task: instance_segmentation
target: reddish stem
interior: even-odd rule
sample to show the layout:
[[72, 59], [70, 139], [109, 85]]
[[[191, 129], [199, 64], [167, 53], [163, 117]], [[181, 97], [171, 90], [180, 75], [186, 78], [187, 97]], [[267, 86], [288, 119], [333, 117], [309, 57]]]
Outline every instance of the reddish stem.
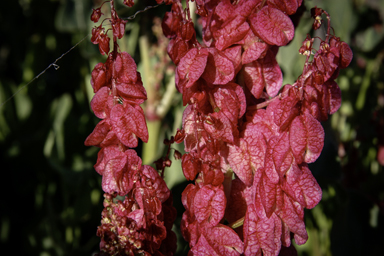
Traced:
[[330, 24], [331, 20], [330, 16], [324, 9], [323, 12], [327, 17], [328, 22], [327, 27], [327, 32], [325, 42], [329, 43], [330, 28], [331, 28]]

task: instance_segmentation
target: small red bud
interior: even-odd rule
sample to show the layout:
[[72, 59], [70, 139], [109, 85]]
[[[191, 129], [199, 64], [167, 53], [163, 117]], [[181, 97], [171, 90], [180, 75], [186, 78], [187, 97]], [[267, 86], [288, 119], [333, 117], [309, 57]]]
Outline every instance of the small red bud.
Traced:
[[167, 159], [164, 161], [164, 165], [167, 167], [170, 167], [172, 163], [173, 162], [169, 159]]
[[351, 49], [347, 43], [343, 42], [342, 41], [340, 49], [341, 59], [340, 64], [340, 68], [346, 68], [350, 63], [353, 57], [353, 53]]
[[311, 9], [311, 15], [315, 20], [313, 24], [313, 29], [316, 30], [320, 28], [322, 23], [322, 19], [321, 16], [323, 12], [324, 11], [320, 8], [315, 7]]
[[321, 8], [317, 8], [317, 6], [315, 6], [315, 7], [311, 9], [311, 14], [312, 18], [315, 18], [322, 15], [323, 11]]
[[177, 129], [177, 132], [175, 136], [174, 140], [176, 143], [180, 143], [183, 142], [183, 141], [185, 137], [185, 131], [182, 129], [183, 130]]
[[125, 5], [129, 7], [133, 7], [134, 3], [134, 0], [124, 0], [123, 3]]
[[175, 150], [174, 153], [174, 157], [176, 160], [180, 160], [182, 157], [182, 155], [179, 151]]
[[110, 39], [106, 34], [102, 33], [100, 36], [99, 47], [100, 53], [104, 55], [107, 55], [109, 53], [110, 49], [109, 43]]
[[162, 170], [163, 168], [163, 159], [161, 158], [155, 161], [154, 162], [155, 165], [157, 170]]
[[299, 50], [299, 53], [303, 55], [310, 56], [311, 54], [312, 49], [312, 45], [314, 40], [315, 39], [311, 38], [310, 37], [308, 34], [305, 40], [304, 40], [302, 45]]
[[97, 22], [98, 22], [102, 14], [101, 12], [101, 8], [100, 7], [96, 9], [93, 9], [93, 11], [91, 15], [91, 20], [96, 23]]
[[100, 41], [101, 34], [103, 33], [104, 29], [101, 25], [97, 27], [95, 27], [92, 29], [92, 33], [91, 42], [94, 44], [98, 44]]

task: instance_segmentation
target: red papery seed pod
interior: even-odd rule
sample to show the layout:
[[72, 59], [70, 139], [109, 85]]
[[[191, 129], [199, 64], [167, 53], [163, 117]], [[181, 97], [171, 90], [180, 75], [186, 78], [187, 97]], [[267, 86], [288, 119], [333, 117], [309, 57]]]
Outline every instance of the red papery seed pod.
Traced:
[[174, 140], [176, 143], [180, 143], [183, 142], [183, 141], [185, 137], [185, 131], [183, 130], [177, 129], [177, 132], [175, 136]]
[[176, 160], [180, 160], [182, 157], [182, 155], [179, 151], [175, 150], [174, 153], [174, 157]]
[[98, 44], [100, 42], [101, 36], [104, 32], [103, 33], [104, 29], [101, 24], [100, 26], [96, 27], [95, 26], [92, 30], [92, 34], [91, 41], [93, 44]]

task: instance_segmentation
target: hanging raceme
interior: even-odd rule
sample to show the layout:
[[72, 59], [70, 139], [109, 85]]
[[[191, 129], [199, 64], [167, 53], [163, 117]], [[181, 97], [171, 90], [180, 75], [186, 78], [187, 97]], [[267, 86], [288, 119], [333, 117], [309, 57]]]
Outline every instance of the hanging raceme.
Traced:
[[[102, 24], [92, 30], [92, 42], [99, 45], [100, 52], [108, 56], [106, 62], [97, 64], [92, 72], [92, 78], [91, 83], [95, 93], [90, 105], [96, 116], [102, 119], [85, 141], [85, 145], [101, 147], [94, 169], [102, 176], [102, 188], [105, 193], [104, 207], [101, 223], [97, 230], [97, 234], [101, 239], [100, 247], [101, 255], [172, 255], [176, 248], [176, 237], [171, 229], [176, 216], [176, 211], [172, 204], [172, 197], [165, 183], [156, 170], [149, 166], [142, 165], [142, 161], [135, 151], [129, 148], [135, 148], [138, 144], [138, 137], [146, 143], [148, 139], [148, 133], [144, 113], [140, 105], [146, 100], [147, 96], [135, 63], [131, 56], [125, 52], [120, 52], [117, 40], [124, 36], [126, 22], [118, 17], [114, 5], [114, 1], [110, 0], [111, 16], [108, 20], [112, 26], [113, 50], [108, 49], [110, 39]], [[94, 10], [91, 17], [92, 21], [97, 22], [102, 13], [99, 8]], [[132, 6], [134, 1], [124, 1], [125, 5]], [[124, 196], [124, 201], [115, 199], [117, 195]]]

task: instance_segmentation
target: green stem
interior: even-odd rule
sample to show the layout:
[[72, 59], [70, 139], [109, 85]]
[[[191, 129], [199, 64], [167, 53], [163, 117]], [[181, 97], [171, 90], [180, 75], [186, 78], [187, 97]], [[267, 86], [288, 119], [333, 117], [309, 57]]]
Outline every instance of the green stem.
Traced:
[[234, 222], [229, 224], [229, 227], [233, 228], [231, 229], [236, 229], [236, 228], [241, 226], [245, 223], [244, 222], [245, 217], [243, 217], [239, 219]]
[[142, 71], [142, 78], [144, 86], [147, 92], [147, 100], [145, 104], [145, 113], [151, 118], [147, 118], [147, 123], [149, 138], [148, 143], [145, 143], [143, 146], [142, 156], [143, 164], [150, 164], [157, 159], [158, 152], [158, 140], [159, 132], [161, 125], [161, 121], [157, 118], [152, 118], [156, 116], [155, 112], [156, 96], [157, 91], [154, 87], [155, 82], [154, 80], [154, 76], [151, 72], [150, 59], [148, 49], [149, 51], [149, 45], [148, 40], [146, 36], [142, 36], [139, 40], [141, 60], [143, 66]]
[[158, 143], [159, 131], [161, 126], [161, 122], [160, 120], [152, 121], [148, 121], [147, 119], [147, 123], [149, 138], [148, 143], [144, 143], [143, 145], [142, 158], [143, 164], [150, 164], [154, 162], [158, 158]]
[[141, 36], [139, 40], [140, 49], [140, 53], [142, 65], [142, 76], [143, 84], [147, 92], [147, 97], [146, 106], [154, 104], [156, 92], [154, 86], [154, 77], [151, 73], [151, 69], [149, 53], [149, 45], [148, 41], [147, 36]]
[[376, 64], [375, 61], [368, 61], [367, 65], [366, 66], [366, 70], [359, 92], [356, 102], [356, 108], [357, 110], [361, 110], [364, 107], [366, 98], [366, 93], [369, 87], [371, 80], [371, 75], [372, 75], [375, 64]]

